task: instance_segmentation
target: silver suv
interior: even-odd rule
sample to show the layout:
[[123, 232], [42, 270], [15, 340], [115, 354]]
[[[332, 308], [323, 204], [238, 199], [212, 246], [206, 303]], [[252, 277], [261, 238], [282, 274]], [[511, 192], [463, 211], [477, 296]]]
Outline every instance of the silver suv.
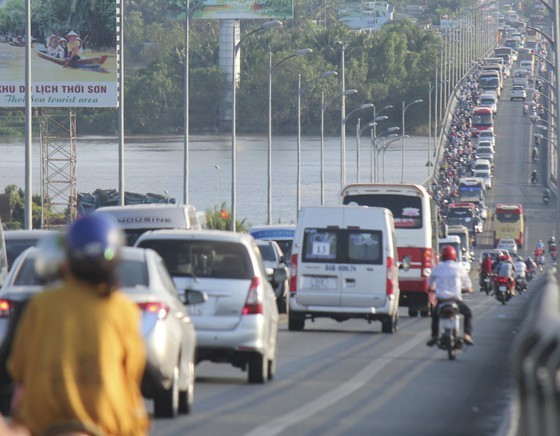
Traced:
[[205, 360], [221, 363], [225, 362], [248, 372], [248, 383], [263, 383], [274, 376], [276, 363], [279, 316], [274, 291], [268, 279], [261, 255], [255, 241], [250, 235], [225, 231], [159, 230], [143, 233], [134, 246], [153, 249], [163, 258], [180, 294], [186, 290], [198, 290], [208, 295], [206, 302], [189, 306], [188, 311], [197, 332], [197, 362]]

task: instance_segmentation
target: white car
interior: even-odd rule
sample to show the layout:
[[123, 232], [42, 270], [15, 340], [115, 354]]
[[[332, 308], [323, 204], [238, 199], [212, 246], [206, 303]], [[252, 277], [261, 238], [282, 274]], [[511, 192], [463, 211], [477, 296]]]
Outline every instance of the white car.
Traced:
[[493, 129], [490, 129], [486, 130], [479, 131], [478, 142], [479, 145], [481, 141], [487, 141], [491, 143], [495, 148], [496, 144], [496, 136]]
[[514, 85], [511, 90], [510, 97], [510, 101], [516, 100], [517, 99], [525, 101], [527, 97], [526, 91], [524, 87], [520, 85]]
[[484, 180], [485, 188], [487, 189], [491, 189], [492, 187], [492, 178], [491, 171], [489, 170], [475, 170], [474, 173], [473, 177], [478, 177], [483, 179]]
[[[253, 237], [248, 234], [216, 230], [193, 230], [176, 229], [148, 231], [142, 234], [136, 242], [135, 246], [154, 249], [163, 259], [175, 283], [180, 295], [187, 290], [197, 290], [207, 295], [208, 299], [205, 303], [188, 306], [188, 311], [197, 333], [197, 363], [205, 360], [220, 363], [227, 363], [248, 373], [248, 382], [262, 384], [274, 377], [277, 357], [279, 317], [275, 293], [267, 275], [261, 254]], [[279, 268], [274, 273], [274, 282], [285, 281], [285, 269]]]
[[511, 238], [503, 238], [501, 239], [500, 239], [496, 248], [502, 250], [507, 250], [511, 255], [516, 256], [517, 254], [517, 244], [515, 240]]

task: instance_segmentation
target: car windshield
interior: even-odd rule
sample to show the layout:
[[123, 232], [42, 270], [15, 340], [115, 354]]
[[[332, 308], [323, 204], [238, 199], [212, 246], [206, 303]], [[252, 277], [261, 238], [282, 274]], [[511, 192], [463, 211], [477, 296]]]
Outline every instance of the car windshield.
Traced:
[[[148, 274], [145, 262], [138, 260], [132, 260], [122, 259], [119, 263], [117, 270], [119, 285], [123, 287], [133, 288], [139, 286], [149, 286]], [[30, 256], [26, 258], [14, 279], [14, 285], [19, 286], [43, 286], [45, 284], [36, 273], [35, 266], [35, 257]]]
[[8, 240], [8, 238], [5, 242], [8, 261], [8, 265], [11, 266], [17, 257], [24, 251], [28, 248], [37, 244], [38, 239], [20, 239]]
[[259, 243], [257, 244], [263, 260], [272, 262], [276, 261], [274, 251], [271, 244], [267, 243], [265, 244]]
[[254, 275], [250, 258], [247, 249], [240, 243], [217, 240], [189, 239], [146, 239], [139, 243], [140, 247], [153, 249], [162, 257], [171, 275], [177, 277], [213, 278], [221, 279], [252, 279]]

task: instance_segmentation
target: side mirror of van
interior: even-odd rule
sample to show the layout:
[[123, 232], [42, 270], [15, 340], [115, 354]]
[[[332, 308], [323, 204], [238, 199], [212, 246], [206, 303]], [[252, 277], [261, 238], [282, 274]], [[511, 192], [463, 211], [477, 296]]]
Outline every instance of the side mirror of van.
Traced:
[[409, 256], [405, 256], [399, 265], [399, 269], [403, 269], [404, 271], [408, 271], [411, 267], [411, 257]]
[[207, 301], [209, 296], [205, 293], [197, 290], [185, 289], [184, 294], [183, 303], [188, 306], [188, 305], [192, 305], [201, 304]]
[[282, 267], [278, 268], [275, 268], [272, 277], [274, 282], [279, 283], [284, 282], [287, 278], [287, 276], [286, 269]]

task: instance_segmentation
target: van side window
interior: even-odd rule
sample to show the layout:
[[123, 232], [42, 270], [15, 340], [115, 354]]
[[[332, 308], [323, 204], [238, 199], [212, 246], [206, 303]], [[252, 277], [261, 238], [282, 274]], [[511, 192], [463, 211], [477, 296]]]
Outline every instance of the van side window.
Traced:
[[304, 232], [304, 236], [302, 258], [302, 262], [329, 263], [366, 264], [383, 264], [383, 235], [381, 231], [367, 230], [341, 229], [328, 229], [306, 228]]

